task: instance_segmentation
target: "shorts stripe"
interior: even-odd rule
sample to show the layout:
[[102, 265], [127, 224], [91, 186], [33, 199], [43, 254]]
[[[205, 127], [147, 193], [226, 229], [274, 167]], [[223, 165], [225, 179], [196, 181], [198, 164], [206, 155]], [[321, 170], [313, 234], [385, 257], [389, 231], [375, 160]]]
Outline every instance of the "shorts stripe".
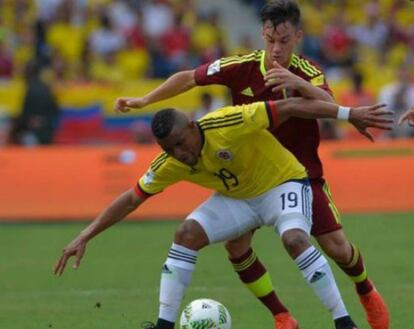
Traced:
[[337, 223], [341, 223], [341, 219], [340, 214], [332, 198], [329, 187], [327, 183], [324, 183], [322, 188], [329, 201], [329, 206], [334, 216], [335, 220]]
[[302, 212], [309, 221], [311, 218], [311, 206], [309, 198], [309, 188], [307, 185], [303, 185], [302, 188]]

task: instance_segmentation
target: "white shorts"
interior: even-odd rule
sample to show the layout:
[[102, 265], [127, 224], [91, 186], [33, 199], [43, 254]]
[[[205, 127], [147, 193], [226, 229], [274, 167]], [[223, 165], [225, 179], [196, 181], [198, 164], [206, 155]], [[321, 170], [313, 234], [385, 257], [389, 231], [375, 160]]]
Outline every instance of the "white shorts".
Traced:
[[308, 180], [297, 180], [284, 183], [255, 198], [249, 199], [235, 199], [216, 193], [204, 202], [186, 218], [198, 221], [208, 236], [210, 243], [221, 242], [231, 240], [241, 236], [248, 231], [261, 226], [273, 226], [281, 237], [286, 230], [299, 229], [305, 231], [309, 236], [312, 224], [312, 193]]

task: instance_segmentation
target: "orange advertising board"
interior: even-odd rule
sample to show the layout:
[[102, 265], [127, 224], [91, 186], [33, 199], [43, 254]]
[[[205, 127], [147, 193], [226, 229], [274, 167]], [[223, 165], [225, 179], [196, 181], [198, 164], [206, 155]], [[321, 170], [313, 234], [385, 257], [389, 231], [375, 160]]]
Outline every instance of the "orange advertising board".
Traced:
[[[36, 220], [43, 221], [92, 219], [112, 200], [119, 194], [134, 185], [159, 150], [158, 146], [110, 146], [43, 147], [30, 149], [18, 148], [5, 148], [0, 151], [0, 220], [9, 221], [22, 220], [27, 221]], [[414, 141], [408, 140], [377, 143], [361, 142], [341, 142], [323, 143], [320, 148], [320, 155], [324, 163], [325, 173], [337, 205], [342, 212], [403, 212], [414, 211], [414, 194], [411, 189], [414, 184]], [[188, 213], [209, 196], [212, 192], [189, 183], [179, 183], [160, 194], [149, 199], [136, 211], [130, 217], [134, 219], [173, 219], [185, 217]]]

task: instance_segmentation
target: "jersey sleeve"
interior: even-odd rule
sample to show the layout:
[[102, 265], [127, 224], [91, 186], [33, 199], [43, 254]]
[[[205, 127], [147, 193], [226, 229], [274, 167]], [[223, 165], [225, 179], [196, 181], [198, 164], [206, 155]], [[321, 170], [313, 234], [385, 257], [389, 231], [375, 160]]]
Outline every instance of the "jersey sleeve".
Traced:
[[[321, 67], [314, 62], [308, 59], [302, 58], [295, 56], [293, 63], [296, 68], [297, 72], [296, 73], [305, 80], [312, 84], [314, 86], [322, 89], [329, 93], [333, 97], [333, 93], [327, 81], [324, 73]], [[301, 96], [298, 92], [293, 96]]]
[[232, 86], [232, 81], [237, 81], [239, 72], [239, 65], [229, 65], [223, 66], [223, 62], [226, 61], [226, 58], [222, 58], [215, 61], [204, 64], [200, 66], [195, 69], [195, 78], [196, 84], [200, 86], [216, 84], [223, 85], [230, 87]]
[[180, 168], [175, 166], [174, 165], [170, 158], [166, 153], [162, 153], [153, 161], [145, 174], [139, 179], [137, 184], [135, 188], [136, 193], [142, 198], [146, 198], [155, 194], [162, 192], [166, 188], [171, 185], [172, 185], [181, 179], [182, 175]]

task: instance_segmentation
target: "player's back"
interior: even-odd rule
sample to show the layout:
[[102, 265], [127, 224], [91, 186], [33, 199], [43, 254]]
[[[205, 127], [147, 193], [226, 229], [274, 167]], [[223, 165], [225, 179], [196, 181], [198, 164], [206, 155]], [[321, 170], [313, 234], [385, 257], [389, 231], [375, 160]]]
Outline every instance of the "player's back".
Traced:
[[[272, 91], [272, 87], [266, 87], [264, 80], [265, 71], [264, 60], [265, 52], [262, 50], [243, 56], [233, 56], [219, 60], [209, 65], [205, 65], [196, 69], [196, 81], [198, 85], [219, 84], [223, 84], [230, 88], [233, 101], [235, 105], [247, 104], [258, 101], [276, 100], [291, 97], [300, 96], [299, 94], [286, 91], [276, 93]], [[319, 131], [317, 120], [291, 118], [278, 127], [273, 133], [280, 142], [295, 155], [298, 160], [306, 167], [310, 178], [314, 178], [321, 177], [323, 173], [322, 165], [317, 152], [320, 140]], [[293, 73], [308, 81], [314, 85], [322, 88], [330, 92], [323, 75], [320, 69], [315, 65], [304, 57], [294, 54], [288, 69]]]
[[271, 105], [263, 102], [239, 106], [226, 107], [205, 116], [199, 120], [197, 124], [202, 142], [202, 148], [196, 164], [191, 167], [164, 153], [154, 160], [149, 170], [140, 181], [141, 188], [145, 193], [152, 194], [160, 192], [166, 187], [180, 180], [188, 181], [217, 191], [227, 196], [239, 199], [254, 198], [289, 180], [299, 180], [307, 178], [306, 170], [291, 153], [279, 143], [267, 129], [273, 122], [268, 110]]

